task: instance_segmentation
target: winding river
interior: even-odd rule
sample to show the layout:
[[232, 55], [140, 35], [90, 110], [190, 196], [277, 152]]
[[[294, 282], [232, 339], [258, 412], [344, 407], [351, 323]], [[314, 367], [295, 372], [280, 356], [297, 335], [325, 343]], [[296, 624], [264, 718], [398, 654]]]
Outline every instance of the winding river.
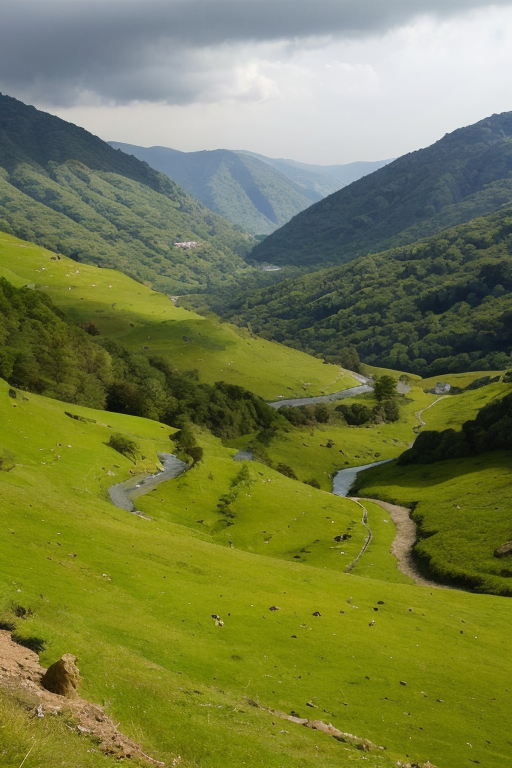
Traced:
[[[416, 526], [407, 508], [392, 504], [376, 499], [369, 499], [347, 496], [359, 472], [393, 461], [393, 458], [380, 461], [339, 470], [333, 478], [333, 494], [349, 498], [362, 509], [362, 523], [367, 531], [365, 543], [357, 556], [347, 568], [349, 573], [365, 552], [372, 540], [373, 534], [368, 521], [368, 512], [363, 502], [372, 502], [386, 510], [395, 524], [397, 532], [390, 551], [396, 556], [398, 569], [413, 580], [418, 585], [441, 588], [451, 588], [423, 578], [416, 570], [411, 554], [412, 548], [416, 540]], [[112, 486], [107, 490], [114, 505], [139, 516], [147, 518], [144, 514], [136, 510], [134, 500], [152, 490], [164, 481], [175, 478], [189, 469], [189, 465], [179, 459], [173, 454], [159, 453], [158, 456], [164, 468], [154, 475], [139, 475]], [[286, 405], [294, 407], [338, 400], [371, 391], [368, 379], [358, 375], [361, 385], [329, 395], [307, 398], [299, 398], [269, 403], [276, 409]], [[234, 456], [235, 461], [253, 460], [253, 454], [242, 450]], [[416, 415], [420, 424], [414, 431], [420, 430], [425, 423], [421, 418], [423, 411], [419, 411]], [[437, 400], [428, 407], [435, 406]]]
[[177, 458], [174, 454], [164, 453], [157, 453], [158, 457], [162, 463], [163, 469], [157, 473], [152, 475], [143, 474], [134, 476], [123, 482], [115, 484], [108, 489], [109, 496], [114, 505], [124, 510], [140, 516], [145, 516], [136, 510], [134, 503], [134, 499], [146, 494], [165, 481], [177, 477], [188, 469], [189, 465]]
[[[368, 384], [369, 379], [366, 379], [366, 383], [334, 393], [327, 395], [289, 399], [282, 399], [278, 401], [269, 403], [271, 407], [278, 409], [284, 406], [296, 407], [315, 404], [335, 401], [365, 393], [372, 391], [373, 387]], [[359, 377], [362, 379], [365, 377]]]

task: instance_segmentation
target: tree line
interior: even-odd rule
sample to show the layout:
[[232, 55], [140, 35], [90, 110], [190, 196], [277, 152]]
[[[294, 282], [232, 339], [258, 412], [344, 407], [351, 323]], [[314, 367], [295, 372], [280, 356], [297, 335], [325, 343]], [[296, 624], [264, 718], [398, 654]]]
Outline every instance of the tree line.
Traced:
[[45, 294], [28, 288], [17, 288], [1, 277], [0, 287], [0, 376], [14, 387], [71, 403], [153, 419], [174, 426], [183, 427], [188, 421], [206, 427], [215, 435], [222, 438], [230, 438], [268, 428], [285, 421], [282, 416], [259, 397], [239, 386], [222, 382], [211, 385], [198, 382], [195, 372], [179, 372], [165, 359], [132, 352], [113, 340], [100, 337], [93, 323], [84, 323], [85, 329], [71, 325]]

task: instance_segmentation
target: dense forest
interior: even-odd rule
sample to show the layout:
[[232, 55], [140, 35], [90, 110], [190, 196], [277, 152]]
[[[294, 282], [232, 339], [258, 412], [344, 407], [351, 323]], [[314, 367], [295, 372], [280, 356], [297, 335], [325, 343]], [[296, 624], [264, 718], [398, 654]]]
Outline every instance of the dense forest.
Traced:
[[257, 396], [241, 387], [221, 382], [211, 385], [198, 383], [193, 373], [179, 373], [166, 361], [130, 352], [114, 341], [100, 338], [95, 324], [87, 323], [81, 328], [70, 325], [45, 294], [26, 288], [16, 288], [0, 277], [0, 375], [13, 387], [76, 404], [153, 419], [177, 427], [188, 420], [206, 427], [219, 437], [231, 438], [261, 429], [267, 429], [285, 419]]
[[324, 270], [247, 294], [233, 301], [224, 316], [241, 325], [249, 324], [255, 333], [323, 357], [328, 361], [356, 365], [358, 356], [364, 363], [416, 373], [423, 376], [462, 371], [503, 369], [509, 366], [512, 347], [512, 207], [508, 206], [498, 213], [477, 219], [410, 246], [360, 258], [341, 267]]
[[512, 200], [512, 111], [487, 118], [471, 126], [456, 130], [429, 147], [406, 155], [311, 206], [253, 249], [249, 258], [259, 263], [302, 266], [311, 269], [347, 262], [358, 256], [410, 243], [472, 219], [495, 211]]

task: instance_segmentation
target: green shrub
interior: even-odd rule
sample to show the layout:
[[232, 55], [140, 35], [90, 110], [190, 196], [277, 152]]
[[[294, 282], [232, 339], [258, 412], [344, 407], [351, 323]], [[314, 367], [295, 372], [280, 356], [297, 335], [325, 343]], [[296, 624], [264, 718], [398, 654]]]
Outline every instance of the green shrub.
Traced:
[[139, 448], [138, 444], [120, 433], [113, 433], [110, 438], [108, 445], [118, 452], [133, 460], [135, 462]]

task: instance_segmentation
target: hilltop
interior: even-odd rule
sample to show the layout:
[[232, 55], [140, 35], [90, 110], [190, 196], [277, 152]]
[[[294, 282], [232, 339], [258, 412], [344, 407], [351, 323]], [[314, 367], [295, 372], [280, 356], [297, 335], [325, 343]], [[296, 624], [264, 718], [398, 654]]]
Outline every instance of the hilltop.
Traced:
[[254, 242], [252, 238], [203, 206], [171, 180], [135, 158], [114, 149], [82, 128], [40, 111], [8, 96], [0, 96], [0, 229], [36, 243], [77, 260], [118, 269], [162, 291], [180, 293], [236, 284], [236, 279], [254, 273], [242, 259]]
[[358, 256], [410, 243], [476, 217], [492, 213], [512, 200], [512, 111], [489, 117], [471, 126], [459, 129], [447, 135], [431, 146], [403, 156], [313, 205], [252, 250], [250, 257], [252, 262], [302, 266], [310, 269], [347, 262]]
[[271, 166], [299, 185], [310, 198], [312, 202], [325, 197], [342, 188], [390, 163], [392, 159], [380, 161], [356, 161], [344, 164], [331, 164], [323, 165], [306, 163], [284, 158], [270, 158], [263, 155], [245, 150], [238, 150], [237, 153], [252, 156]]

